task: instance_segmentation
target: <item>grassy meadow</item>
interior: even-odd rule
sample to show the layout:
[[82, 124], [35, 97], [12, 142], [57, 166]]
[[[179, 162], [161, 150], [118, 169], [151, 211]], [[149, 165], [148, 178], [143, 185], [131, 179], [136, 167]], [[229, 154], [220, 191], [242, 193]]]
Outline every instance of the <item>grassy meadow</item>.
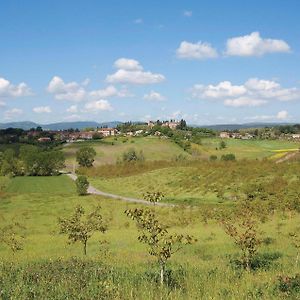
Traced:
[[[23, 249], [14, 254], [4, 245], [0, 244], [1, 261], [0, 266], [0, 299], [59, 299], [66, 298], [89, 299], [93, 298], [110, 299], [275, 299], [286, 297], [277, 288], [278, 276], [282, 274], [294, 275], [299, 270], [299, 266], [295, 265], [296, 250], [292, 245], [288, 233], [299, 229], [299, 215], [290, 216], [280, 213], [275, 214], [259, 226], [264, 242], [259, 250], [260, 254], [270, 258], [270, 262], [265, 267], [249, 273], [233, 267], [230, 263], [230, 258], [238, 255], [238, 249], [215, 220], [208, 220], [207, 224], [202, 219], [205, 206], [193, 207], [155, 208], [159, 217], [171, 232], [192, 234], [198, 240], [195, 244], [187, 246], [173, 256], [168, 264], [168, 284], [161, 288], [156, 281], [158, 269], [153, 258], [149, 256], [144, 245], [140, 244], [137, 239], [138, 234], [135, 224], [123, 214], [125, 209], [137, 207], [136, 205], [92, 195], [81, 197], [76, 195], [74, 183], [66, 175], [55, 177], [34, 177], [0, 178], [2, 189], [0, 204], [1, 219], [3, 224], [15, 219], [22, 225]], [[83, 255], [81, 243], [68, 245], [66, 236], [60, 235], [57, 221], [59, 217], [69, 216], [77, 204], [81, 204], [88, 212], [100, 203], [103, 214], [109, 225], [106, 234], [95, 234], [89, 242], [87, 257]], [[215, 209], [220, 209], [223, 205], [215, 203]]]
[[138, 152], [142, 150], [147, 160], [171, 160], [175, 157], [181, 154], [187, 156], [191, 156], [177, 145], [168, 139], [155, 137], [118, 137], [116, 138], [112, 137], [94, 141], [77, 142], [70, 144], [63, 148], [66, 158], [66, 163], [67, 169], [72, 169], [74, 162], [76, 161], [75, 156], [76, 151], [81, 147], [90, 146], [94, 148], [97, 154], [95, 161], [95, 166], [107, 164], [112, 164], [116, 163], [117, 159], [121, 157], [122, 153], [131, 148], [135, 148]]
[[[0, 232], [7, 225], [18, 222], [18, 238], [23, 242], [22, 250], [14, 252], [4, 243], [0, 243], [0, 299], [284, 299], [299, 299], [297, 282], [293, 285], [289, 283], [289, 278], [299, 273], [300, 263], [297, 259], [297, 250], [289, 233], [300, 230], [299, 214], [296, 209], [300, 193], [300, 165], [297, 159], [278, 164], [271, 158], [295, 151], [299, 145], [291, 142], [226, 140], [227, 148], [217, 151], [220, 139], [203, 139], [196, 152], [187, 153], [170, 140], [156, 137], [136, 138], [110, 138], [99, 141], [73, 143], [62, 148], [67, 158], [67, 170], [72, 169], [76, 151], [81, 147], [88, 145], [93, 147], [97, 153], [94, 167], [80, 170], [87, 175], [92, 186], [111, 193], [140, 198], [147, 192], [159, 191], [165, 194], [164, 202], [177, 204], [173, 207], [154, 207], [159, 221], [166, 225], [170, 234], [191, 234], [198, 242], [185, 246], [167, 262], [166, 283], [162, 287], [159, 282], [159, 268], [155, 259], [148, 254], [146, 246], [138, 241], [138, 231], [134, 222], [124, 214], [125, 210], [143, 206], [94, 195], [78, 196], [74, 182], [67, 175], [49, 176], [0, 177]], [[239, 200], [247, 197], [256, 197], [252, 204], [258, 224], [258, 230], [261, 241], [253, 270], [249, 273], [235, 263], [240, 254], [240, 250], [226, 233], [220, 223], [221, 217], [238, 218]], [[103, 217], [108, 225], [107, 233], [95, 233], [88, 242], [86, 257], [81, 243], [69, 244], [66, 236], [59, 233], [58, 218], [70, 216], [79, 203], [89, 213], [99, 204]], [[129, 147], [143, 152], [147, 160], [141, 163], [114, 164]], [[234, 152], [238, 161], [228, 162], [203, 160], [213, 154], [218, 155]], [[180, 155], [184, 155], [186, 160], [175, 160]], [[286, 284], [290, 289], [286, 293]]]

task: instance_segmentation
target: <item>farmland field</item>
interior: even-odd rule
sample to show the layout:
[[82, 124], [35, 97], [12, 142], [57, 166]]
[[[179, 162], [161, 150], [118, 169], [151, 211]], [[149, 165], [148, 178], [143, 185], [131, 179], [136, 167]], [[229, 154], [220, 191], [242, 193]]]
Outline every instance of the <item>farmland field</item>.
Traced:
[[[22, 233], [24, 237], [24, 249], [13, 255], [5, 245], [0, 244], [0, 251], [2, 271], [0, 275], [1, 281], [1, 294], [4, 298], [21, 299], [29, 297], [33, 293], [43, 299], [46, 289], [48, 297], [63, 297], [64, 293], [75, 296], [81, 295], [82, 299], [93, 297], [103, 288], [99, 285], [105, 277], [105, 284], [114, 291], [106, 290], [101, 292], [117, 293], [110, 298], [125, 299], [156, 299], [161, 296], [167, 299], [195, 299], [199, 297], [204, 299], [279, 298], [283, 296], [276, 288], [278, 275], [283, 274], [293, 275], [297, 270], [295, 263], [296, 250], [292, 247], [288, 233], [299, 228], [299, 215], [289, 218], [280, 214], [275, 214], [266, 222], [260, 225], [263, 237], [270, 242], [261, 245], [260, 253], [275, 257], [270, 267], [249, 273], [236, 270], [229, 264], [229, 255], [236, 255], [238, 250], [216, 221], [210, 219], [206, 225], [201, 220], [201, 208], [157, 208], [160, 219], [169, 226], [170, 231], [191, 234], [197, 238], [198, 242], [185, 248], [171, 259], [168, 267], [172, 272], [175, 286], [171, 285], [159, 290], [153, 276], [157, 270], [153, 259], [147, 254], [145, 246], [137, 242], [137, 230], [133, 222], [124, 215], [124, 209], [137, 207], [118, 201], [95, 196], [77, 197], [73, 183], [65, 176], [50, 178], [33, 178], [41, 181], [39, 185], [26, 178], [15, 178], [9, 183], [5, 196], [0, 199], [0, 209], [3, 223], [17, 219], [23, 226]], [[85, 258], [80, 244], [68, 245], [66, 237], [59, 234], [57, 218], [70, 215], [77, 204], [81, 204], [88, 211], [98, 204], [102, 206], [102, 212], [109, 225], [108, 233], [95, 235], [88, 244], [88, 253]], [[90, 276], [90, 285], [84, 285], [76, 275], [76, 271], [78, 276]], [[66, 193], [55, 191], [59, 183], [66, 188]], [[75, 278], [69, 273], [58, 273], [67, 271], [69, 265], [74, 271]], [[108, 241], [103, 245], [99, 244], [99, 239]], [[102, 274], [99, 278], [95, 277], [99, 272]], [[87, 264], [83, 274], [83, 264]], [[59, 268], [55, 267], [57, 259]], [[77, 260], [69, 260], [76, 256]], [[14, 261], [14, 266], [8, 263]], [[54, 281], [55, 285], [47, 283]], [[35, 284], [37, 279], [40, 284]]]
[[108, 138], [98, 141], [92, 141], [78, 142], [64, 146], [64, 152], [66, 156], [66, 161], [67, 169], [71, 169], [75, 161], [75, 153], [80, 147], [87, 146], [92, 146], [96, 151], [97, 155], [95, 161], [95, 165], [114, 164], [121, 156], [123, 152], [131, 148], [133, 148], [138, 151], [142, 151], [147, 160], [170, 160], [181, 154], [187, 156], [191, 156], [177, 145], [168, 139], [153, 137], [118, 137], [117, 139], [113, 138]]
[[[80, 147], [87, 146], [91, 146], [96, 150], [97, 154], [95, 161], [96, 166], [107, 164], [113, 164], [121, 157], [123, 152], [131, 148], [141, 151], [142, 150], [146, 160], [171, 160], [180, 155], [184, 155], [187, 159], [200, 158], [209, 158], [212, 154], [220, 158], [223, 154], [232, 153], [236, 155], [237, 159], [249, 158], [250, 159], [260, 159], [276, 155], [281, 156], [290, 151], [298, 151], [300, 143], [289, 141], [267, 140], [249, 140], [225, 139], [227, 147], [219, 151], [220, 138], [202, 138], [202, 145], [192, 144], [191, 154], [185, 151], [169, 139], [154, 137], [118, 137], [117, 139], [113, 138], [108, 138], [98, 141], [88, 141], [69, 144], [64, 147], [64, 152], [66, 156], [66, 165], [68, 170], [71, 170], [75, 161], [75, 153]], [[277, 151], [281, 151], [279, 155]]]

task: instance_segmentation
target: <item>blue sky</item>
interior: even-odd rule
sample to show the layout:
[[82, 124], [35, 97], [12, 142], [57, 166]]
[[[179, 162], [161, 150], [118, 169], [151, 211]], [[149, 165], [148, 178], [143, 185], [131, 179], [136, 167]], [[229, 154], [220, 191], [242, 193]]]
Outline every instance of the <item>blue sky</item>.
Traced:
[[0, 8], [0, 122], [28, 120], [44, 123], [60, 121], [93, 120], [97, 121], [165, 119], [172, 118], [184, 118], [191, 124], [241, 123], [261, 121], [266, 122], [299, 122], [300, 114], [300, 25], [299, 16], [300, 4], [299, 0], [221, 1], [75, 1], [46, 1], [10, 1], [1, 1]]

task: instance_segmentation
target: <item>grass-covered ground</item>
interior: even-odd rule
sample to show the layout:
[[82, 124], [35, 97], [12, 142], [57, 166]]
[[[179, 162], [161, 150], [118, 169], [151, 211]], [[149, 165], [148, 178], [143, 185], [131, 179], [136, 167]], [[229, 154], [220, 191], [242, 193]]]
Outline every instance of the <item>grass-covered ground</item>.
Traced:
[[95, 165], [114, 164], [117, 160], [117, 159], [122, 157], [122, 153], [133, 147], [137, 152], [142, 151], [147, 160], [171, 160], [175, 157], [181, 154], [186, 156], [190, 156], [189, 154], [183, 151], [183, 149], [168, 139], [155, 137], [119, 137], [115, 138], [111, 137], [112, 138], [107, 138], [97, 141], [92, 141], [78, 142], [64, 146], [64, 152], [66, 156], [66, 164], [68, 169], [71, 169], [76, 160], [75, 155], [76, 152], [80, 147], [89, 146], [93, 147], [96, 151], [97, 155], [95, 161]]
[[278, 140], [251, 140], [229, 139], [222, 139], [226, 144], [226, 148], [221, 150], [220, 151], [219, 146], [221, 139], [219, 138], [202, 138], [202, 145], [193, 145], [193, 148], [199, 150], [200, 155], [204, 157], [208, 157], [211, 155], [215, 155], [220, 158], [223, 154], [229, 153], [233, 153], [239, 159], [247, 158], [250, 159], [260, 159], [268, 157], [272, 157], [273, 155], [278, 154], [278, 150], [282, 153], [288, 152], [292, 150], [294, 151], [300, 148], [300, 143], [298, 142]]
[[142, 151], [147, 161], [160, 160], [166, 160], [170, 161], [181, 155], [188, 159], [202, 158], [207, 159], [212, 155], [216, 155], [220, 159], [223, 154], [234, 153], [237, 159], [241, 159], [245, 158], [252, 159], [260, 159], [268, 157], [280, 158], [287, 153], [299, 149], [300, 144], [292, 141], [270, 140], [251, 140], [225, 139], [226, 148], [221, 150], [219, 148], [222, 139], [218, 138], [202, 138], [202, 145], [193, 144], [189, 154], [171, 140], [166, 138], [152, 137], [119, 137], [115, 138], [111, 137], [98, 141], [90, 141], [78, 142], [66, 145], [63, 149], [66, 156], [66, 165], [68, 170], [72, 170], [74, 163], [76, 164], [75, 153], [80, 147], [89, 146], [93, 147], [97, 153], [95, 161], [95, 166], [107, 164], [114, 164], [118, 158], [122, 158], [122, 153], [133, 147], [137, 152]]
[[[171, 258], [168, 268], [171, 272], [169, 285], [161, 289], [155, 280], [158, 269], [153, 258], [147, 254], [146, 247], [137, 241], [137, 230], [132, 220], [124, 215], [124, 209], [136, 207], [135, 205], [95, 196], [78, 197], [73, 182], [65, 176], [54, 177], [1, 179], [4, 192], [0, 199], [1, 225], [16, 219], [24, 228], [20, 232], [25, 236], [23, 250], [13, 254], [4, 244], [0, 243], [0, 298], [8, 299], [160, 299], [281, 299], [285, 296], [277, 290], [278, 276], [284, 274], [292, 276], [299, 271], [299, 266], [295, 265], [296, 249], [292, 246], [288, 232], [299, 231], [299, 215], [292, 216], [278, 213], [259, 226], [265, 241], [259, 251], [275, 259], [267, 269], [261, 268], [250, 273], [232, 267], [229, 262], [230, 256], [238, 254], [238, 249], [216, 221], [210, 220], [206, 225], [201, 221], [203, 217], [202, 212], [203, 206], [196, 208], [177, 207], [173, 208], [156, 208], [156, 212], [163, 223], [169, 226], [171, 232], [191, 234], [198, 239], [197, 243], [186, 247]], [[68, 245], [66, 236], [60, 235], [57, 221], [58, 217], [68, 217], [78, 203], [88, 211], [100, 203], [102, 212], [109, 225], [108, 233], [95, 235], [88, 244], [88, 255], [84, 257], [81, 244]], [[100, 244], [99, 240], [106, 240], [108, 244]], [[73, 257], [77, 257], [76, 261], [69, 261]], [[220, 205], [216, 204], [214, 208], [219, 209]]]

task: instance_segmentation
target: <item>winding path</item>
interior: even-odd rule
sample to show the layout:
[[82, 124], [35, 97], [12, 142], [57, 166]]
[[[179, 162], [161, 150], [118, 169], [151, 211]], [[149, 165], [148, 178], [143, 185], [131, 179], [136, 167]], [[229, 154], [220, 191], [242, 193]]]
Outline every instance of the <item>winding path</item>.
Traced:
[[284, 156], [276, 161], [276, 164], [284, 162], [288, 160], [289, 160], [295, 156], [299, 153], [299, 149], [298, 151], [296, 151], [288, 153]]
[[[91, 194], [98, 195], [110, 198], [116, 199], [127, 202], [143, 204], [144, 205], [155, 205], [150, 202], [145, 200], [132, 198], [130, 197], [126, 197], [118, 195], [108, 193], [101, 191], [90, 185], [89, 184], [88, 193]], [[157, 206], [172, 207], [176, 206], [174, 204], [162, 203], [161, 204], [160, 202], [155, 204]], [[77, 175], [69, 173], [66, 173], [66, 175], [72, 179], [74, 182], [77, 178]]]

